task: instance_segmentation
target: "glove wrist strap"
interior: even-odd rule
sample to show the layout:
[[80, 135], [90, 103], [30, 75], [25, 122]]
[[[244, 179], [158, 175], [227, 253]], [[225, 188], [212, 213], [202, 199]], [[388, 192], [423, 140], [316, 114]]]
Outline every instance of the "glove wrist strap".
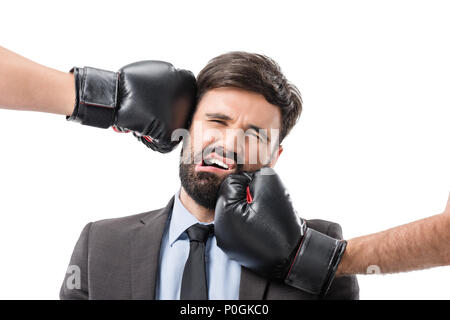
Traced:
[[118, 78], [118, 73], [89, 67], [81, 68], [74, 67], [69, 72], [74, 73], [76, 96], [75, 108], [71, 116], [66, 116], [67, 120], [77, 122], [86, 125], [102, 128], [107, 128], [113, 124], [117, 106]]
[[347, 241], [335, 239], [308, 227], [289, 271], [285, 279], [285, 283], [292, 286], [315, 295], [324, 296], [329, 288], [346, 247]]

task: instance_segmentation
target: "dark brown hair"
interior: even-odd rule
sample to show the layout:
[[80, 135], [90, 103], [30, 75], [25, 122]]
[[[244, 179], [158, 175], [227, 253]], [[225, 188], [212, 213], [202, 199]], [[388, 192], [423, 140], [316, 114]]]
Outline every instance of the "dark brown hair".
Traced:
[[281, 112], [281, 127], [279, 139], [282, 141], [299, 119], [302, 109], [302, 102], [301, 95], [297, 87], [288, 81], [283, 74], [279, 65], [272, 59], [264, 55], [239, 51], [234, 51], [223, 54], [211, 59], [205, 67], [200, 72], [197, 77], [197, 102], [209, 90], [222, 87], [235, 87], [262, 94], [268, 102], [279, 107]]

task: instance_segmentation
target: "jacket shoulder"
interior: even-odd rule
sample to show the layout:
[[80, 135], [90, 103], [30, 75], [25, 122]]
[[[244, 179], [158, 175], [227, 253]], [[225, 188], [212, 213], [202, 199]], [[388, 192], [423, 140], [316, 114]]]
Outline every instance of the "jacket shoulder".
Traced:
[[150, 218], [160, 213], [163, 208], [154, 210], [126, 216], [99, 220], [92, 223], [91, 232], [96, 232], [104, 230], [119, 232], [119, 233], [124, 232], [128, 232], [141, 225], [142, 221]]
[[310, 228], [334, 238], [339, 239], [343, 239], [343, 235], [341, 226], [338, 223], [330, 221], [318, 219], [309, 219], [311, 220], [306, 220], [306, 225]]

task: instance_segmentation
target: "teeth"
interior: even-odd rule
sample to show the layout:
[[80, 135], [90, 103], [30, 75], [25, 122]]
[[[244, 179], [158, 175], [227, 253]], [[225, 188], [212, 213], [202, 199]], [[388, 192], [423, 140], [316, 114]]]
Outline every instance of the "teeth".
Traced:
[[228, 165], [221, 161], [217, 159], [213, 158], [210, 159], [208, 159], [204, 161], [208, 164], [215, 164], [223, 168], [228, 170]]

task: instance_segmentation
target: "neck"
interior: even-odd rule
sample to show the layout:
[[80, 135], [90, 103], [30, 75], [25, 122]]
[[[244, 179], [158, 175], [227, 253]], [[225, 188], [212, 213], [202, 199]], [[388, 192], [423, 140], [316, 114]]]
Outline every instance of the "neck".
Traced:
[[195, 202], [186, 192], [182, 186], [180, 193], [180, 200], [184, 207], [195, 217], [196, 217], [198, 221], [208, 223], [208, 222], [212, 222], [214, 219], [214, 210], [211, 210], [204, 207]]

